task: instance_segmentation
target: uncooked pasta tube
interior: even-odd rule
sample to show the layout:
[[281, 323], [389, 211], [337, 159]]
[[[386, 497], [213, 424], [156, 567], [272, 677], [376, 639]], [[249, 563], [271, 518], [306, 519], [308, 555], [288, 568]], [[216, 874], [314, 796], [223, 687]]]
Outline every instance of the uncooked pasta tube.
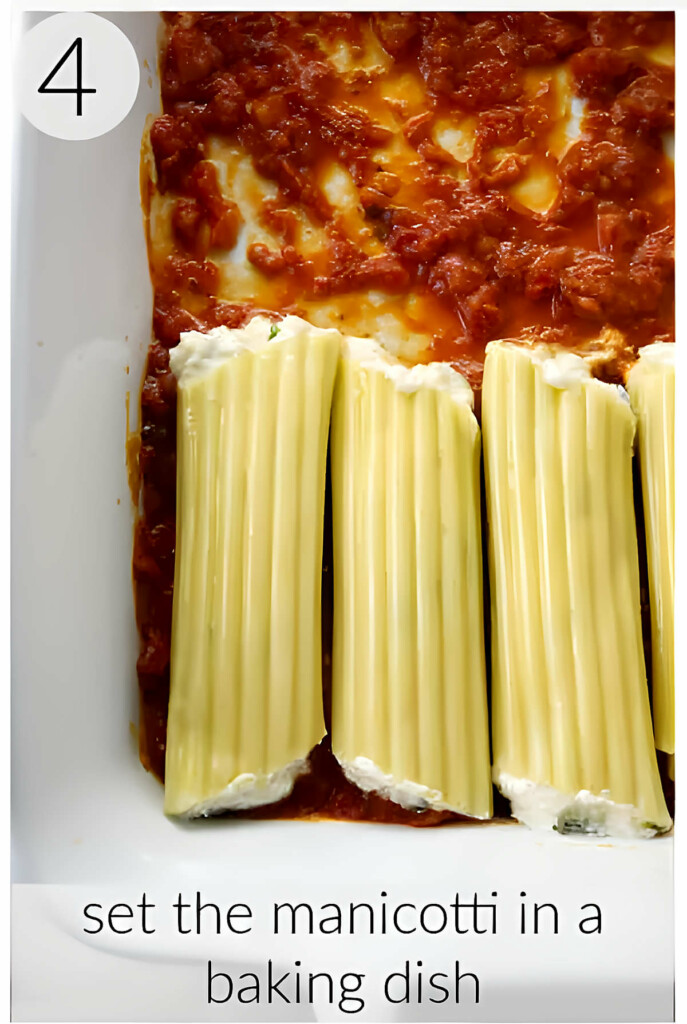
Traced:
[[406, 368], [371, 341], [351, 339], [344, 342], [333, 403], [331, 451], [334, 547], [334, 622], [332, 696], [332, 746], [348, 778], [365, 790], [377, 792], [409, 809], [440, 808], [484, 819], [492, 815], [483, 628], [479, 469], [480, 457], [479, 427], [472, 411], [472, 390], [460, 374], [447, 365], [433, 364]]
[[675, 750], [674, 705], [674, 501], [675, 483], [674, 458], [675, 386], [674, 343], [656, 343], [640, 350], [638, 360], [628, 375], [628, 390], [637, 421], [649, 578], [652, 650], [652, 689], [654, 734], [657, 749], [673, 755]]
[[178, 381], [177, 537], [164, 809], [170, 814], [194, 816], [273, 803], [289, 794], [298, 775], [306, 770], [308, 753], [325, 735], [321, 687], [320, 601], [326, 452], [332, 391], [341, 337], [336, 330], [319, 330], [293, 316], [274, 326], [265, 317], [255, 317], [244, 329], [186, 333], [169, 359]]
[[635, 418], [624, 390], [593, 379], [583, 359], [571, 353], [542, 346], [530, 348], [502, 341], [487, 348], [482, 408], [489, 534], [492, 620], [492, 731], [495, 783], [511, 801], [514, 815], [530, 825], [601, 834], [652, 834], [670, 827], [655, 756], [641, 633], [637, 544], [632, 482], [632, 461]]

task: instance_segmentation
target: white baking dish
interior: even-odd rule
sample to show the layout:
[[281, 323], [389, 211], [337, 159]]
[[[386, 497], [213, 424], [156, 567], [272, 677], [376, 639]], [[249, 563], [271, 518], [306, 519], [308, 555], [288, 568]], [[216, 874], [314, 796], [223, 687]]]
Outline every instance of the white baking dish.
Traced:
[[[357, 1019], [376, 1020], [541, 1020], [667, 1020], [672, 1014], [672, 838], [644, 842], [577, 840], [533, 833], [520, 826], [448, 827], [432, 830], [330, 822], [172, 822], [162, 815], [162, 789], [140, 766], [137, 753], [136, 633], [132, 608], [131, 557], [133, 510], [127, 484], [125, 450], [128, 396], [133, 428], [146, 346], [150, 337], [151, 297], [138, 196], [138, 152], [145, 116], [160, 106], [154, 74], [156, 14], [112, 15], [134, 44], [142, 63], [141, 89], [133, 110], [117, 129], [92, 142], [74, 143], [47, 138], [22, 121], [15, 150], [15, 217], [13, 299], [13, 809], [15, 908], [14, 1019], [162, 1020], [247, 1019], [344, 1019], [347, 1015], [323, 1005], [298, 1009], [271, 1006], [237, 1018], [235, 1007], [207, 1007], [200, 992], [207, 955], [264, 960], [266, 953], [330, 964], [362, 959], [370, 971], [410, 959], [460, 960], [483, 981], [480, 1006], [401, 1008], [371, 998]], [[504, 925], [499, 934], [410, 940], [401, 936], [328, 945], [314, 938], [276, 950], [255, 933], [236, 949], [191, 947], [163, 934], [109, 945], [83, 934], [71, 889], [43, 888], [84, 884], [95, 901], [113, 886], [120, 892], [224, 891], [249, 904], [284, 896], [320, 904], [332, 899], [378, 898], [382, 890], [399, 900], [445, 900], [457, 892], [500, 893]], [[562, 930], [554, 937], [518, 935], [515, 923], [521, 893], [559, 905]], [[601, 903], [605, 922], [601, 936], [583, 937], [576, 926], [580, 905]], [[44, 968], [40, 977], [30, 967], [39, 951]]]

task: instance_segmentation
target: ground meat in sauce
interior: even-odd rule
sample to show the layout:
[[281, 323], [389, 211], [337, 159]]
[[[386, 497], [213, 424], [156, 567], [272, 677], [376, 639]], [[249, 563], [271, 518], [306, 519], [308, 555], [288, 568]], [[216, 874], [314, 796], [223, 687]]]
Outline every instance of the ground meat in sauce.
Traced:
[[[674, 80], [672, 68], [649, 59], [647, 50], [673, 43], [673, 15], [664, 13], [393, 13], [338, 13], [166, 14], [167, 40], [161, 56], [163, 111], [149, 131], [159, 191], [173, 199], [171, 250], [150, 260], [155, 295], [153, 330], [141, 400], [142, 514], [136, 528], [134, 567], [140, 637], [141, 758], [156, 775], [163, 778], [174, 561], [176, 400], [167, 352], [184, 330], [239, 325], [257, 309], [249, 295], [242, 302], [223, 301], [213, 252], [232, 248], [242, 227], [239, 209], [222, 194], [215, 167], [205, 157], [208, 132], [233, 141], [250, 154], [258, 171], [277, 186], [277, 197], [264, 202], [260, 216], [282, 241], [278, 247], [253, 243], [246, 257], [273, 284], [278, 300], [267, 314], [299, 313], [299, 302], [373, 288], [401, 298], [411, 289], [432, 303], [432, 358], [452, 362], [479, 390], [485, 345], [494, 337], [541, 336], [572, 346], [587, 343], [608, 328], [623, 332], [623, 344], [605, 364], [606, 378], [617, 381], [639, 345], [674, 335], [673, 171], [664, 151], [664, 135], [673, 124]], [[343, 39], [356, 51], [370, 31], [397, 68], [419, 73], [427, 91], [427, 109], [404, 120], [401, 133], [418, 156], [413, 188], [371, 157], [371, 150], [387, 144], [391, 133], [356, 104], [356, 94], [375, 87], [372, 75], [351, 76], [345, 83], [323, 51], [322, 42]], [[544, 142], [553, 115], [551, 88], [528, 92], [525, 76], [538, 68], [566, 59], [575, 94], [587, 103], [583, 135], [569, 146], [556, 166], [558, 197], [545, 215], [526, 209], [509, 191], [537, 161], [546, 158]], [[446, 813], [404, 811], [377, 797], [365, 797], [344, 781], [326, 741], [313, 753], [314, 771], [282, 806], [250, 813], [261, 815], [323, 816], [432, 824], [457, 817]], [[343, 163], [358, 190], [363, 217], [384, 251], [372, 257], [342, 233], [314, 173], [323, 158]], [[432, 140], [432, 124], [449, 110], [474, 118], [475, 146], [460, 177], [452, 158]], [[298, 252], [292, 206], [302, 208], [327, 233], [325, 251], [308, 258]], [[325, 688], [328, 693], [330, 636], [328, 575], [325, 571], [323, 637]]]

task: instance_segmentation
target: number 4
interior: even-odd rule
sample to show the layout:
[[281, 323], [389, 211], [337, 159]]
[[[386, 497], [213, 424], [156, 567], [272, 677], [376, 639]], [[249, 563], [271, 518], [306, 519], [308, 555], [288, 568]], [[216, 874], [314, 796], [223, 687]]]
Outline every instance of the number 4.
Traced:
[[[82, 98], [84, 93], [96, 93], [96, 88], [87, 88], [82, 86], [82, 37], [77, 37], [36, 91], [41, 94], [51, 93], [56, 94], [66, 94], [75, 93], [77, 98], [76, 109], [77, 116], [82, 116]], [[71, 88], [63, 87], [48, 87], [50, 83], [74, 51], [76, 51], [76, 86]]]

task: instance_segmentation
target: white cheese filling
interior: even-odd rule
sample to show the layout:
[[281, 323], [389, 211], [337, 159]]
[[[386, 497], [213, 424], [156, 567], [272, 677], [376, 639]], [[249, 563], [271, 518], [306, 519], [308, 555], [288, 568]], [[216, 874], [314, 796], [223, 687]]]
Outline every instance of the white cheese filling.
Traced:
[[376, 342], [367, 339], [353, 338], [346, 338], [343, 345], [342, 353], [344, 357], [358, 362], [362, 369], [378, 371], [394, 384], [396, 390], [403, 393], [412, 394], [424, 388], [446, 392], [458, 403], [466, 403], [472, 408], [474, 400], [472, 389], [463, 376], [447, 363], [434, 362], [427, 364], [419, 364], [409, 367], [398, 361]]
[[423, 388], [446, 392], [457, 402], [474, 406], [474, 397], [471, 387], [462, 375], [447, 363], [416, 364], [408, 368], [376, 342], [368, 339], [345, 337], [335, 328], [318, 328], [297, 316], [287, 316], [275, 323], [266, 317], [257, 315], [243, 327], [232, 329], [222, 326], [204, 332], [192, 331], [181, 333], [179, 344], [170, 350], [170, 367], [181, 385], [210, 373], [227, 360], [245, 351], [256, 352], [304, 335], [308, 337], [330, 337], [334, 335], [343, 340], [342, 351], [344, 356], [359, 362], [362, 368], [381, 372], [391, 381], [399, 392], [412, 394]]
[[[629, 397], [624, 387], [620, 385], [607, 384], [597, 380], [592, 374], [588, 359], [561, 347], [543, 344], [531, 346], [504, 341], [497, 341], [487, 344], [487, 354], [491, 347], [505, 344], [510, 345], [529, 357], [530, 361], [540, 367], [543, 380], [546, 384], [559, 390], [574, 389], [588, 382], [593, 385], [613, 389], [619, 401], [629, 404]], [[649, 348], [660, 347], [661, 343], [657, 343]], [[668, 343], [666, 347], [673, 347]]]
[[468, 816], [463, 809], [449, 805], [443, 801], [442, 792], [410, 780], [400, 780], [391, 774], [387, 774], [372, 760], [363, 756], [357, 756], [351, 762], [337, 757], [347, 779], [365, 792], [375, 792], [406, 809], [419, 811], [428, 809], [449, 811]]
[[555, 388], [562, 389], [574, 387], [591, 377], [590, 371], [583, 358], [576, 354], [568, 351], [559, 351], [552, 355], [547, 353], [540, 361], [544, 381]]
[[296, 316], [288, 316], [275, 323], [265, 316], [254, 316], [244, 327], [232, 329], [221, 326], [205, 332], [192, 331], [181, 333], [179, 344], [170, 350], [170, 366], [181, 385], [208, 374], [229, 359], [247, 351], [258, 352], [272, 346], [302, 337], [341, 337], [340, 332], [334, 328], [318, 328]]
[[350, 761], [339, 761], [347, 778], [365, 792], [375, 792], [407, 809], [421, 810], [429, 807], [436, 808], [440, 802], [442, 794], [423, 785], [407, 780], [398, 780], [392, 774], [387, 774], [369, 758], [359, 756]]
[[237, 776], [218, 794], [192, 806], [184, 816], [188, 818], [207, 817], [227, 811], [240, 811], [275, 803], [289, 796], [298, 777], [309, 770], [307, 759], [298, 759], [271, 773], [258, 775], [250, 773], [244, 773]]
[[610, 799], [607, 790], [597, 796], [584, 789], [574, 794], [566, 794], [550, 786], [537, 783], [502, 772], [495, 774], [494, 781], [501, 793], [510, 800], [513, 816], [532, 829], [554, 829], [565, 834], [581, 834], [622, 838], [649, 838], [657, 834], [660, 829], [645, 821], [637, 808], [628, 804], [618, 804]]
[[669, 342], [655, 342], [639, 349], [638, 353], [640, 360], [654, 365], [658, 364], [672, 366], [675, 361], [675, 343]]

